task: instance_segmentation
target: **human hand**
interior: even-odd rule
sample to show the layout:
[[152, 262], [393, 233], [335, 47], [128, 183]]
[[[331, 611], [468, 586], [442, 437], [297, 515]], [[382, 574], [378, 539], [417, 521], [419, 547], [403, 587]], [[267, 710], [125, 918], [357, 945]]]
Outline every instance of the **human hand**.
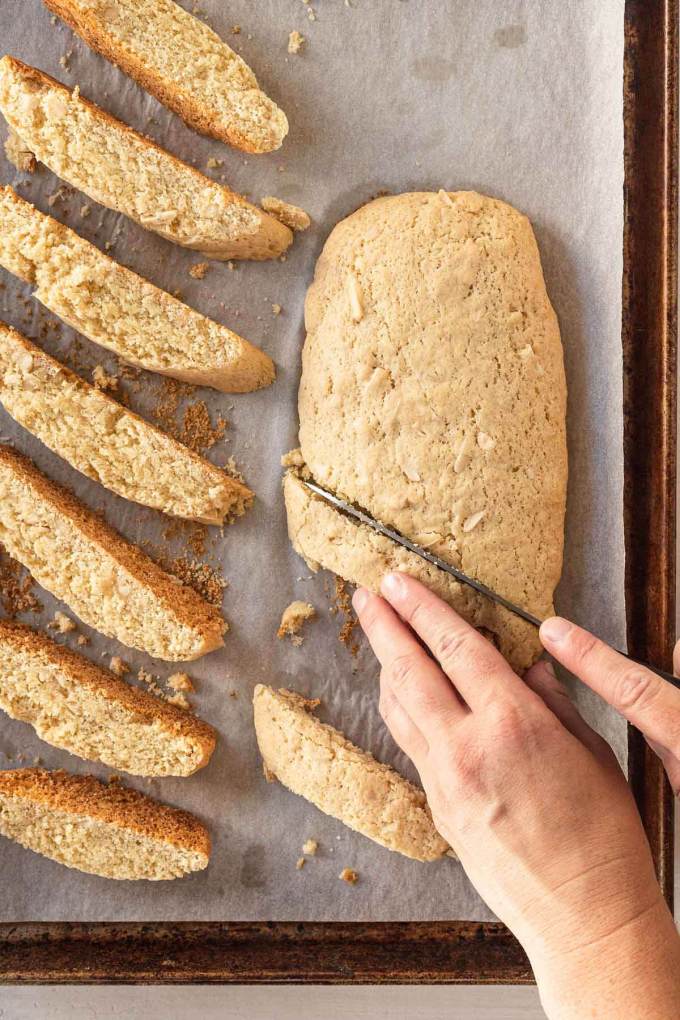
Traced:
[[[404, 574], [390, 574], [383, 580], [382, 598], [360, 588], [353, 601], [363, 628], [381, 664], [380, 711], [395, 740], [416, 765], [438, 829], [453, 847], [473, 884], [492, 909], [515, 932], [530, 957], [549, 1015], [577, 1017], [579, 1002], [592, 1006], [595, 997], [584, 990], [601, 982], [601, 950], [606, 947], [617, 970], [628, 966], [635, 947], [677, 943], [673, 924], [658, 887], [646, 838], [631, 794], [609, 746], [587, 726], [546, 664], [538, 664], [522, 682], [492, 645], [421, 584]], [[618, 974], [617, 989], [626, 989], [625, 1016], [650, 1018], [672, 1015], [654, 1011], [654, 997], [668, 992], [667, 965], [659, 966], [638, 1014], [633, 992], [623, 975]], [[672, 961], [677, 976], [680, 960], [676, 944]], [[640, 985], [640, 966], [632, 977]]]
[[[542, 624], [540, 635], [543, 645], [551, 655], [617, 710], [643, 733], [649, 745], [662, 760], [675, 795], [680, 794], [680, 691], [650, 670], [629, 660], [583, 629], [561, 618], [553, 617]], [[674, 649], [674, 673], [680, 672], [680, 641]]]

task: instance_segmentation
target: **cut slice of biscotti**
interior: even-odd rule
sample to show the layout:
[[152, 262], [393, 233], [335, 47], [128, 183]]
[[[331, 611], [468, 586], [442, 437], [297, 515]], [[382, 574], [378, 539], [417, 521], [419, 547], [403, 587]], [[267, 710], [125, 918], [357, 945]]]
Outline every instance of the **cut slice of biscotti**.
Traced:
[[195, 130], [251, 153], [265, 153], [279, 148], [288, 131], [287, 117], [261, 90], [251, 69], [214, 31], [170, 0], [45, 0], [46, 6], [64, 20], [94, 49], [116, 64]]
[[378, 762], [368, 753], [355, 746], [338, 731], [318, 720], [311, 712], [317, 704], [292, 691], [257, 685], [253, 699], [256, 736], [266, 771], [293, 792], [307, 799], [322, 811], [385, 847], [419, 861], [433, 861], [450, 852], [449, 846], [435, 829], [424, 793], [388, 766]]
[[259, 260], [278, 257], [291, 245], [293, 234], [287, 226], [224, 186], [213, 181], [79, 95], [78, 87], [71, 91], [56, 80], [8, 55], [0, 61], [0, 109], [11, 128], [35, 156], [58, 176], [104, 206], [121, 213], [171, 241], [218, 259], [242, 258]]
[[247, 487], [82, 379], [10, 327], [0, 321], [0, 401], [15, 420], [78, 470], [125, 498], [176, 516], [209, 524], [222, 524], [228, 514], [242, 514], [254, 497]]
[[208, 866], [211, 848], [209, 833], [200, 821], [187, 812], [165, 805], [119, 783], [105, 785], [93, 777], [34, 768], [0, 771], [0, 833], [26, 848], [67, 866], [89, 874], [120, 880], [169, 880], [202, 870]]
[[67, 490], [43, 476], [29, 460], [6, 446], [0, 446], [0, 542], [9, 554], [25, 566], [40, 585], [68, 604], [79, 618], [102, 633], [156, 657], [171, 661], [193, 660], [221, 646], [226, 625], [216, 607], [207, 603], [192, 589], [164, 571], [136, 547], [125, 541], [122, 537]]
[[531, 666], [541, 652], [535, 628], [501, 606], [495, 604], [416, 554], [342, 513], [309, 490], [294, 470], [289, 470], [284, 477], [284, 496], [288, 520], [289, 537], [295, 550], [315, 573], [321, 567], [332, 571], [352, 583], [379, 592], [382, 578], [389, 572], [402, 571], [418, 579], [493, 641], [514, 669], [522, 673]]
[[216, 736], [213, 728], [190, 713], [122, 680], [66, 647], [19, 623], [0, 621], [0, 708], [13, 718], [31, 725], [41, 740], [87, 760], [101, 762], [113, 768], [148, 777], [188, 776], [207, 765], [215, 748]]
[[115, 352], [128, 363], [191, 383], [209, 386], [225, 392], [247, 392], [270, 384], [274, 378], [274, 367], [270, 357], [225, 327], [207, 318], [102, 253], [85, 239], [19, 197], [10, 187], [0, 187], [0, 265], [36, 287], [34, 296], [45, 306], [92, 341]]

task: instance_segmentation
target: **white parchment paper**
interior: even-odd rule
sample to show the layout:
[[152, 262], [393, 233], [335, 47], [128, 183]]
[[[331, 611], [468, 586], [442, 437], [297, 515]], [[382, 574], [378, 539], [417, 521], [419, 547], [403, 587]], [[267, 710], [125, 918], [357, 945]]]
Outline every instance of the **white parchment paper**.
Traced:
[[[285, 263], [213, 265], [202, 282], [189, 277], [188, 270], [199, 258], [96, 206], [82, 218], [83, 196], [71, 191], [47, 207], [60, 182], [44, 168], [29, 178], [0, 158], [0, 179], [101, 246], [110, 241], [113, 256], [268, 350], [279, 367], [276, 385], [260, 393], [231, 397], [206, 391], [199, 395], [231, 421], [227, 439], [209, 453], [220, 464], [232, 453], [258, 496], [257, 507], [214, 542], [211, 554], [230, 582], [224, 609], [231, 626], [224, 650], [189, 665], [199, 691], [192, 699], [199, 713], [218, 727], [221, 741], [210, 767], [190, 779], [131, 783], [167, 801], [195, 812], [209, 824], [215, 842], [212, 863], [206, 873], [169, 883], [114, 883], [72, 872], [1, 839], [0, 917], [5, 920], [336, 920], [483, 919], [490, 916], [454, 861], [424, 866], [383, 850], [262, 777], [251, 721], [250, 692], [257, 681], [289, 686], [322, 699], [325, 718], [379, 757], [414, 775], [384, 729], [377, 711], [377, 665], [364, 641], [355, 660], [338, 640], [341, 619], [329, 613], [328, 575], [313, 578], [288, 545], [280, 484], [279, 456], [296, 444], [296, 403], [304, 294], [323, 241], [336, 222], [382, 190], [472, 188], [501, 197], [528, 213], [536, 230], [550, 294], [561, 322], [569, 386], [570, 485], [565, 568], [558, 608], [611, 641], [624, 642], [622, 499], [622, 376], [620, 342], [622, 215], [622, 100], [623, 0], [436, 0], [317, 0], [313, 22], [301, 0], [200, 0], [205, 17], [254, 67], [263, 85], [288, 113], [292, 131], [278, 155], [246, 156], [196, 134], [52, 17], [38, 0], [0, 0], [0, 48], [55, 75], [205, 171], [209, 156], [224, 162], [208, 172], [255, 199], [271, 193], [306, 207], [314, 219], [313, 229], [298, 238]], [[73, 471], [19, 428], [0, 409], [0, 430], [52, 477], [65, 482], [131, 539], [164, 545], [162, 516], [117, 499]], [[98, 362], [113, 370], [116, 360], [62, 326], [30, 297], [27, 287], [0, 270], [0, 316], [66, 359], [78, 354], [82, 374]], [[39, 742], [27, 726], [0, 719], [0, 767], [31, 763], [108, 774]], [[294, 598], [310, 599], [320, 612], [301, 648], [274, 637], [281, 611]], [[85, 654], [105, 663], [113, 653], [164, 678], [176, 670], [80, 628], [91, 639]], [[583, 707], [625, 760], [625, 727], [592, 697]], [[158, 381], [145, 374], [142, 388], [127, 390], [131, 407], [147, 413]], [[319, 840], [320, 853], [300, 872], [294, 866], [308, 837]], [[288, 33], [297, 28], [308, 40], [300, 56], [287, 54]], [[354, 889], [337, 878], [346, 865], [361, 873]], [[56, 604], [43, 592], [44, 613], [28, 622], [45, 624]]]

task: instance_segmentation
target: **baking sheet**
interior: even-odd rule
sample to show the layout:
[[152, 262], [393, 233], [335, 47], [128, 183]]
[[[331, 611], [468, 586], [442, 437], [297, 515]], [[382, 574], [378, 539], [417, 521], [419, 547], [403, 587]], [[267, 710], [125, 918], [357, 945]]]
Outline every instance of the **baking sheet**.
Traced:
[[[82, 218], [83, 196], [68, 190], [48, 205], [60, 182], [43, 167], [32, 177], [19, 173], [0, 156], [0, 179], [98, 244], [111, 243], [111, 255], [268, 350], [278, 365], [277, 384], [264, 392], [232, 397], [202, 390], [196, 395], [230, 420], [227, 437], [208, 454], [221, 465], [232, 454], [259, 498], [254, 510], [213, 540], [206, 558], [219, 565], [229, 582], [224, 608], [231, 625], [225, 648], [187, 667], [198, 688], [191, 702], [220, 731], [219, 747], [208, 769], [186, 780], [129, 780], [134, 786], [198, 814], [211, 828], [215, 847], [208, 872], [170, 883], [113, 883], [67, 870], [1, 840], [0, 918], [7, 921], [264, 920], [406, 920], [487, 919], [491, 916], [453, 860], [424, 866], [381, 849], [277, 786], [263, 781], [252, 728], [250, 697], [255, 682], [287, 685], [323, 700], [323, 716], [361, 745], [413, 778], [413, 770], [391, 741], [377, 714], [378, 667], [363, 638], [355, 658], [338, 639], [344, 615], [330, 613], [332, 577], [313, 577], [288, 545], [280, 486], [279, 456], [296, 444], [296, 404], [304, 293], [323, 242], [335, 222], [381, 191], [474, 188], [504, 198], [528, 214], [537, 232], [548, 288], [562, 328], [569, 388], [570, 481], [565, 572], [558, 594], [558, 609], [621, 646], [626, 638], [623, 595], [621, 293], [623, 0], [542, 0], [436, 0], [317, 0], [313, 22], [302, 0], [200, 1], [201, 15], [250, 62], [264, 87], [288, 113], [292, 129], [280, 153], [258, 157], [241, 154], [196, 134], [52, 18], [38, 0], [0, 0], [0, 48], [68, 82], [181, 157], [255, 199], [270, 193], [304, 206], [314, 218], [313, 230], [298, 237], [285, 263], [212, 265], [202, 282], [187, 273], [201, 256], [179, 249], [93, 203], [91, 215]], [[183, 539], [164, 539], [167, 519], [110, 495], [73, 471], [0, 412], [0, 435], [8, 437], [54, 479], [65, 482], [132, 540], [187, 555]], [[115, 371], [115, 358], [74, 334], [29, 297], [29, 289], [0, 269], [0, 315], [86, 375], [96, 363]], [[110, 774], [39, 742], [27, 726], [0, 718], [0, 768], [33, 763]], [[282, 609], [296, 597], [311, 601], [320, 613], [300, 648], [274, 637]], [[116, 654], [163, 679], [178, 669], [124, 648], [81, 625], [90, 642], [84, 653], [101, 662]], [[584, 709], [625, 762], [626, 726], [596, 699], [575, 691]], [[156, 377], [122, 384], [133, 409], [150, 414], [160, 391]], [[319, 840], [319, 854], [300, 872], [294, 867], [306, 838]], [[297, 28], [308, 40], [302, 55], [287, 54], [288, 33]], [[26, 621], [45, 625], [58, 606], [40, 591], [45, 612]], [[361, 884], [352, 888], [337, 878], [347, 865], [359, 871]], [[205, 170], [208, 157], [224, 160], [221, 167]]]

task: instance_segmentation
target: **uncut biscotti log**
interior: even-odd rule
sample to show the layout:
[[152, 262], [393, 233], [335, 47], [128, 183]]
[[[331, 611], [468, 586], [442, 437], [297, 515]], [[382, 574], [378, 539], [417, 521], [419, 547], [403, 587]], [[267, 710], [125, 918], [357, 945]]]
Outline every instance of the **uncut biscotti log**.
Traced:
[[268, 356], [224, 326], [210, 320], [110, 258], [79, 235], [18, 196], [10, 187], [0, 187], [0, 265], [35, 287], [34, 295], [42, 304], [95, 343], [110, 350], [131, 364], [194, 384], [210, 386], [225, 392], [247, 392], [270, 384], [274, 378], [274, 364]]
[[291, 791], [307, 799], [322, 811], [385, 847], [419, 861], [433, 861], [450, 852], [449, 846], [435, 829], [424, 793], [389, 767], [354, 745], [337, 730], [319, 721], [311, 712], [316, 704], [291, 691], [256, 685], [253, 701], [256, 736], [267, 774], [276, 778]]
[[44, 73], [8, 55], [0, 60], [0, 109], [9, 125], [34, 156], [62, 179], [101, 204], [122, 214], [173, 242], [220, 260], [239, 258], [259, 260], [279, 257], [291, 244], [293, 236], [289, 228], [226, 187], [215, 182], [81, 96], [77, 87], [73, 91]]
[[43, 476], [29, 460], [6, 446], [0, 446], [0, 543], [9, 554], [25, 566], [40, 585], [65, 602], [80, 619], [103, 634], [159, 658], [170, 661], [193, 660], [221, 646], [226, 625], [216, 607], [207, 603], [194, 591], [163, 570], [74, 497], [72, 493]]
[[[306, 329], [299, 396], [300, 450], [295, 459], [299, 472], [367, 511], [372, 516], [541, 618], [551, 614], [553, 593], [561, 572], [567, 473], [565, 429], [566, 389], [559, 327], [545, 287], [537, 245], [528, 219], [508, 204], [472, 192], [438, 192], [385, 197], [367, 204], [335, 227], [319, 259], [305, 305]], [[347, 521], [289, 478], [285, 484], [289, 531], [294, 546], [311, 565], [327, 567], [353, 582], [376, 589], [385, 570], [400, 568], [423, 579], [474, 625], [484, 629], [517, 670], [524, 670], [543, 652], [535, 629], [364, 528]]]
[[41, 740], [86, 760], [95, 761], [136, 775], [152, 777], [188, 776], [207, 765], [215, 748], [216, 734], [212, 727], [189, 712], [126, 682], [63, 645], [24, 625], [0, 620], [0, 708], [13, 718], [31, 725]]
[[252, 153], [265, 153], [279, 148], [288, 131], [287, 117], [262, 91], [252, 70], [214, 31], [171, 0], [45, 0], [46, 6], [59, 16], [95, 50], [117, 65], [195, 130]]
[[16, 331], [0, 321], [0, 401], [13, 418], [79, 471], [125, 498], [179, 517], [209, 524], [222, 524], [227, 515], [241, 515], [252, 502], [253, 494], [247, 487], [81, 378]]
[[170, 880], [208, 867], [211, 847], [209, 834], [203, 824], [189, 813], [160, 803], [119, 783], [103, 784], [93, 777], [34, 768], [0, 771], [0, 834], [33, 851], [71, 868], [102, 877], [121, 880]]

